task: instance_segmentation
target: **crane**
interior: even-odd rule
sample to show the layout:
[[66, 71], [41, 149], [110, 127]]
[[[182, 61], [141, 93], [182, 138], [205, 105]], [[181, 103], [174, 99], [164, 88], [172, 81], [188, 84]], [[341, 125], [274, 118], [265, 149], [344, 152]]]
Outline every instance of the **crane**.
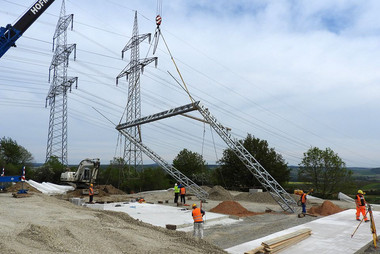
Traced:
[[7, 52], [9, 48], [16, 45], [15, 43], [17, 39], [19, 39], [22, 35], [39, 17], [55, 0], [37, 0], [25, 13], [13, 26], [9, 24], [5, 27], [0, 27], [0, 58]]

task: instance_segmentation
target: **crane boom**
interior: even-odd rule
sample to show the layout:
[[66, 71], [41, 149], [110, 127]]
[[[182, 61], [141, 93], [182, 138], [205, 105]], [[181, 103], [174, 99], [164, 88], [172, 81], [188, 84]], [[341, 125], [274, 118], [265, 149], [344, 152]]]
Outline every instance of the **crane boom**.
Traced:
[[39, 17], [55, 0], [37, 0], [26, 12], [13, 26], [9, 24], [5, 27], [0, 27], [0, 58], [7, 52], [10, 47], [14, 46], [17, 39], [21, 37], [24, 32], [36, 21]]

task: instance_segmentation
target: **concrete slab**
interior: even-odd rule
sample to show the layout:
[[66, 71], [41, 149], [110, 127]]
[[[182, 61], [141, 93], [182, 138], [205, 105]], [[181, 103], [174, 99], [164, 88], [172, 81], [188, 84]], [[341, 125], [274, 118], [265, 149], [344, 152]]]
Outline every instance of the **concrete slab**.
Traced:
[[[328, 216], [291, 228], [269, 235], [265, 237], [248, 242], [226, 249], [227, 252], [235, 254], [241, 254], [260, 246], [262, 242], [277, 237], [296, 231], [303, 228], [308, 228], [312, 230], [312, 235], [308, 238], [282, 251], [281, 254], [304, 254], [306, 250], [309, 253], [330, 254], [345, 254], [354, 253], [365, 247], [368, 243], [372, 241], [372, 234], [370, 228], [370, 223], [362, 223], [356, 232], [353, 238], [351, 238], [352, 233], [354, 232], [359, 223], [355, 218], [356, 209], [349, 209], [342, 212]], [[380, 212], [374, 211], [374, 221], [380, 223]]]
[[[121, 203], [97, 204], [86, 204], [87, 207], [95, 209], [108, 210], [113, 211], [124, 212], [134, 218], [153, 225], [162, 227], [166, 228], [166, 224], [176, 225], [178, 230], [184, 231], [188, 231], [192, 230], [193, 221], [191, 211], [185, 208], [181, 208], [157, 204], [142, 203], [134, 202], [135, 203], [119, 202]], [[240, 220], [230, 219], [228, 215], [221, 214], [209, 212], [206, 212], [204, 219], [205, 223], [204, 224], [205, 228], [206, 228], [212, 225], [221, 224], [225, 224], [234, 223]]]

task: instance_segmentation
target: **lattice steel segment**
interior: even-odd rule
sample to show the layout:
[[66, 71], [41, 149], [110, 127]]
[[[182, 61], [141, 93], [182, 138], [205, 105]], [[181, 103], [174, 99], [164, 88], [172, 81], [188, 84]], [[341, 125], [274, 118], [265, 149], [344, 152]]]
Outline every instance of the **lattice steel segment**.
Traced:
[[150, 158], [158, 164], [178, 182], [186, 186], [187, 190], [192, 193], [198, 198], [204, 202], [208, 197], [208, 193], [187, 177], [177, 169], [168, 163], [162, 158], [157, 154], [142, 143], [137, 140], [132, 136], [124, 129], [119, 129], [118, 131], [127, 138], [130, 142], [134, 144]]
[[181, 114], [196, 110], [198, 109], [197, 107], [199, 103], [199, 101], [194, 103], [193, 103], [182, 106], [151, 115], [142, 118], [136, 119], [132, 121], [117, 125], [116, 128], [118, 130], [130, 128], [135, 126], [159, 120]]
[[[119, 79], [125, 76], [128, 81], [128, 97], [126, 114], [121, 117], [121, 120], [130, 121], [141, 117], [141, 106], [140, 83], [140, 75], [143, 71], [145, 65], [155, 61], [157, 67], [157, 57], [140, 59], [139, 46], [141, 42], [148, 38], [150, 42], [151, 34], [138, 35], [138, 31], [137, 12], [135, 12], [134, 23], [132, 37], [122, 51], [122, 59], [124, 56], [124, 52], [130, 49], [131, 53], [130, 62], [121, 72], [116, 78], [116, 85]], [[126, 138], [124, 141], [124, 145], [123, 158], [127, 165], [134, 166], [135, 170], [143, 170], [142, 150], [132, 142]], [[137, 125], [132, 128], [127, 129], [128, 134], [137, 140], [141, 140], [141, 131]]]
[[205, 119], [225, 142], [233, 151], [248, 169], [262, 185], [270, 194], [274, 199], [281, 207], [285, 211], [293, 213], [296, 211], [295, 208], [297, 205], [295, 201], [282, 187], [264, 168], [246, 149], [239, 141], [238, 139], [231, 137], [231, 133], [221, 124], [217, 120], [209, 111], [205, 106], [200, 103], [197, 106], [198, 110]]
[[[70, 23], [72, 24], [73, 20], [73, 14], [65, 16], [65, 0], [63, 0], [62, 3], [60, 15], [53, 38], [53, 46], [54, 54], [49, 71], [49, 83], [51, 71], [53, 71], [53, 76], [48, 94], [46, 98], [46, 107], [49, 103], [50, 109], [50, 113], [47, 144], [46, 157], [46, 162], [53, 156], [57, 157], [63, 165], [68, 166], [67, 141], [67, 92], [71, 90], [73, 84], [76, 83], [76, 88], [78, 79], [77, 77], [67, 77], [67, 70], [69, 62], [69, 57], [72, 52], [74, 52], [74, 61], [76, 54], [76, 44], [67, 44], [67, 29]], [[55, 51], [54, 49], [54, 43], [56, 41]]]

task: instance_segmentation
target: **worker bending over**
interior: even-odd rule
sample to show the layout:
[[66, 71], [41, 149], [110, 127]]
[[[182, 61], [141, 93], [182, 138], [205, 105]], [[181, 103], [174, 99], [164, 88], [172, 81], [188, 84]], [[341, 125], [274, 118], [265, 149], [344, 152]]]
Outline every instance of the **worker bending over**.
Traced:
[[356, 220], [360, 221], [360, 213], [362, 213], [364, 221], [367, 222], [369, 221], [366, 215], [366, 202], [364, 197], [364, 193], [362, 190], [358, 190], [355, 200], [356, 204]]
[[192, 215], [194, 222], [193, 236], [196, 237], [200, 237], [198, 238], [203, 239], [203, 217], [205, 214], [205, 212], [201, 209], [199, 207], [198, 209], [196, 204], [193, 204], [192, 206], [193, 212], [192, 210]]

